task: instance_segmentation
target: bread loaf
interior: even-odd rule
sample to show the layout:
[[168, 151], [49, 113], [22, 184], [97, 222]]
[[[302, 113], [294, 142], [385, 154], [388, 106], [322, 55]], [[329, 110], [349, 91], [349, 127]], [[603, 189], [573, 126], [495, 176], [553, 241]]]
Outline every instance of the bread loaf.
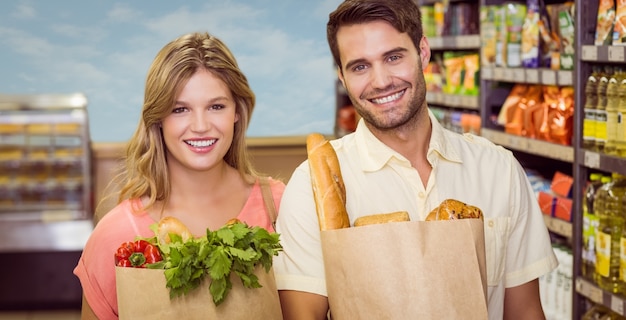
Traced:
[[184, 242], [192, 238], [192, 234], [184, 224], [178, 219], [174, 217], [168, 216], [161, 219], [158, 224], [156, 236], [159, 243], [164, 244], [170, 242], [170, 234], [176, 234], [180, 236]]
[[472, 218], [483, 219], [483, 214], [480, 208], [470, 205], [454, 199], [445, 199], [439, 206], [432, 210], [426, 218], [426, 221], [441, 220], [464, 219], [468, 218]]
[[346, 208], [346, 195], [345, 186], [342, 177], [339, 163], [335, 151], [328, 140], [318, 133], [313, 133], [308, 135], [306, 140], [308, 161], [310, 169], [311, 182], [318, 219], [321, 230], [329, 230], [350, 227], [350, 223]]
[[354, 225], [355, 227], [360, 226], [375, 224], [380, 224], [393, 222], [397, 222], [410, 221], [409, 213], [405, 211], [398, 211], [396, 212], [381, 214], [376, 214], [360, 217], [355, 220]]

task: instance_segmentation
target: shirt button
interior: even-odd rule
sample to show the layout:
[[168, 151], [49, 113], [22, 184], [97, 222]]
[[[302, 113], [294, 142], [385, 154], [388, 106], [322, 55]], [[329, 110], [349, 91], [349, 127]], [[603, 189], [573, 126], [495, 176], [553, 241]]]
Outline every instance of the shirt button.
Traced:
[[419, 192], [418, 195], [419, 198], [424, 198], [425, 196], [424, 192]]
[[494, 222], [493, 221], [489, 221], [488, 224], [489, 227], [493, 227], [494, 226]]

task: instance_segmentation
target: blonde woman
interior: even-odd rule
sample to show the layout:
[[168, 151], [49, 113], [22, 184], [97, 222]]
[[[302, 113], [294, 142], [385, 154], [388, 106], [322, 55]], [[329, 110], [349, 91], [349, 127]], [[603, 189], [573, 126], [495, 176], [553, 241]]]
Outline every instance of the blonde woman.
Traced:
[[272, 220], [266, 211], [261, 185], [269, 187], [272, 201], [278, 206], [285, 186], [280, 180], [260, 178], [252, 166], [246, 151], [245, 135], [255, 103], [255, 96], [231, 52], [221, 40], [207, 33], [190, 33], [182, 36], [165, 45], [156, 56], [147, 74], [144, 102], [140, 120], [136, 131], [128, 143], [123, 169], [115, 181], [120, 187], [118, 204], [99, 220], [83, 251], [82, 256], [74, 272], [80, 280], [83, 290], [83, 319], [116, 319], [118, 313], [115, 281], [114, 252], [122, 242], [132, 240], [137, 236], [152, 236], [150, 225], [166, 216], [176, 217], [186, 225], [195, 236], [206, 235], [206, 229], [216, 230], [232, 218], [273, 231]]

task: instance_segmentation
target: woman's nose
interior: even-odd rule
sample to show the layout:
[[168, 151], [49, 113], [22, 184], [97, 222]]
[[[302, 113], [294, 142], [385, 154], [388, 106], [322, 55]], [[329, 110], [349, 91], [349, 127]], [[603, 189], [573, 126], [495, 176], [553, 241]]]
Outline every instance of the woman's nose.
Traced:
[[204, 113], [195, 113], [192, 117], [191, 126], [190, 124], [190, 129], [195, 132], [201, 132], [208, 131], [210, 127], [210, 125], [209, 116]]

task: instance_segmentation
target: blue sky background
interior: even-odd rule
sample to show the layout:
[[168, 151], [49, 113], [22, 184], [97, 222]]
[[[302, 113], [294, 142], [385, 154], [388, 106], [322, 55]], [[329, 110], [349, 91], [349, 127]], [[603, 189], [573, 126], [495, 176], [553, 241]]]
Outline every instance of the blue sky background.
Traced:
[[248, 136], [269, 136], [302, 135], [315, 131], [329, 134], [333, 132], [335, 101], [334, 85], [335, 73], [325, 36], [325, 27], [328, 15], [342, 0], [301, 1], [297, 0], [224, 0], [147, 1], [64, 0], [60, 1], [38, 0], [1, 0], [0, 8], [0, 93], [68, 93], [81, 92], [87, 95], [91, 137], [94, 142], [124, 142], [131, 136], [137, 125], [143, 98], [145, 75], [156, 53], [168, 42], [182, 34], [193, 31], [207, 31], [221, 38], [232, 50], [257, 96], [257, 103], [248, 132]]

